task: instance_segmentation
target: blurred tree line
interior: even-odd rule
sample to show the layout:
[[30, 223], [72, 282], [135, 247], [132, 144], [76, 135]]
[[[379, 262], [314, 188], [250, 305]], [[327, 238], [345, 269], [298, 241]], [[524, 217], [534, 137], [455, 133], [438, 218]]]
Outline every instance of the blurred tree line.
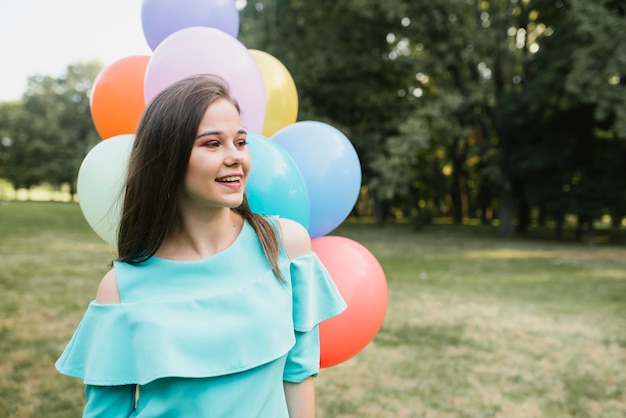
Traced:
[[99, 62], [70, 64], [64, 75], [57, 77], [38, 75], [29, 77], [26, 91], [20, 101], [0, 103], [0, 177], [10, 182], [15, 189], [26, 188], [46, 183], [58, 188], [63, 184], [70, 184], [70, 193], [74, 194], [76, 189], [76, 179], [79, 167], [87, 153], [100, 139], [91, 120], [89, 104], [89, 91], [102, 66]]
[[[593, 229], [593, 221], [609, 214], [617, 229], [626, 213], [626, 2], [622, 0], [390, 0], [383, 2], [371, 0], [249, 0], [241, 11], [239, 40], [249, 48], [263, 50], [275, 56], [288, 68], [296, 83], [300, 102], [298, 120], [322, 120], [342, 130], [352, 141], [360, 157], [363, 170], [363, 193], [355, 208], [354, 215], [373, 215], [379, 224], [399, 214], [423, 225], [435, 216], [449, 216], [457, 224], [476, 217], [487, 223], [497, 219], [501, 236], [525, 232], [530, 225], [552, 223], [559, 235], [567, 215], [576, 215], [578, 235]], [[80, 162], [98, 139], [89, 115], [88, 91], [101, 67], [96, 64], [72, 64], [63, 78], [32, 76], [22, 102], [0, 104], [0, 178], [6, 178], [19, 188], [43, 182], [74, 184]]]
[[533, 222], [543, 224], [552, 219], [559, 234], [567, 214], [577, 215], [579, 235], [599, 217], [609, 214], [618, 228], [626, 210], [626, 3], [622, 0], [390, 0], [383, 2], [372, 0], [250, 0], [242, 12], [240, 40], [248, 47], [267, 51], [283, 62], [293, 76], [301, 99], [299, 118], [325, 121], [339, 127], [354, 143], [363, 166], [365, 196], [355, 209], [359, 213], [373, 212], [378, 222], [384, 222], [394, 210], [426, 223], [434, 215], [448, 214], [457, 224], [474, 217], [490, 223], [497, 216], [501, 235], [508, 236], [525, 231]]

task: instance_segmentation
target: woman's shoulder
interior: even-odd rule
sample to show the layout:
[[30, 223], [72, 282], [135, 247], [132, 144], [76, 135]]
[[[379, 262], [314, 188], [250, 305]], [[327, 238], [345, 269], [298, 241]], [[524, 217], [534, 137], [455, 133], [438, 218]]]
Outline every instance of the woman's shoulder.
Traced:
[[279, 218], [280, 233], [283, 245], [289, 258], [292, 259], [305, 255], [311, 252], [311, 240], [308, 231], [299, 223], [293, 220], [286, 218]]
[[104, 276], [101, 281], [97, 293], [96, 298], [96, 302], [100, 304], [113, 304], [120, 303], [120, 294], [115, 271], [112, 267]]

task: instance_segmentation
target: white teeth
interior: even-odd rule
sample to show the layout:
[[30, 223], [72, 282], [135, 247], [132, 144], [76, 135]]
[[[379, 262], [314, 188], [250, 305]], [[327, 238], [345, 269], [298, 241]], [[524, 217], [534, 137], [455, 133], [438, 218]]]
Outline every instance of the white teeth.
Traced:
[[231, 182], [238, 181], [240, 178], [237, 176], [228, 176], [230, 177], [226, 177], [218, 179], [217, 180], [217, 181], [222, 182]]

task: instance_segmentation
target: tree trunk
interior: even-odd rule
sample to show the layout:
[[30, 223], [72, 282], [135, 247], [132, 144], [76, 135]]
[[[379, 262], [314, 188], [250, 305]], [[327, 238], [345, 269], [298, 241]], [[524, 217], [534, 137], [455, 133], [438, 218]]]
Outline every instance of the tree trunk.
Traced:
[[515, 215], [514, 202], [514, 196], [511, 183], [508, 179], [504, 179], [500, 193], [499, 206], [499, 236], [507, 238], [512, 238], [515, 234], [515, 230], [514, 219]]
[[485, 186], [482, 184], [477, 197], [477, 203], [480, 207], [481, 219], [481, 223], [484, 225], [491, 225], [493, 218], [492, 196]]
[[460, 149], [460, 138], [455, 138], [450, 149], [450, 158], [452, 162], [452, 167], [450, 193], [452, 208], [452, 218], [454, 224], [462, 224], [463, 220], [463, 210], [462, 187], [461, 188], [462, 180], [462, 166], [464, 158], [463, 152]]
[[454, 224], [462, 224], [463, 220], [463, 201], [462, 197], [460, 173], [455, 168], [452, 174], [452, 183], [450, 193], [452, 205], [452, 215]]
[[559, 240], [563, 238], [563, 227], [564, 221], [565, 219], [564, 214], [560, 213], [555, 216], [555, 223], [556, 221], [555, 230], [555, 238]]
[[387, 206], [386, 202], [381, 199], [376, 194], [373, 196], [374, 204], [374, 209], [375, 225], [381, 228], [385, 224], [387, 216]]
[[521, 235], [525, 235], [527, 233], [530, 222], [530, 207], [523, 191], [518, 189], [520, 193], [517, 194], [518, 206], [518, 222], [516, 232]]
[[577, 223], [575, 233], [575, 240], [577, 241], [581, 241], [582, 239], [585, 221], [584, 217], [580, 215], [579, 215], [577, 219]]
[[588, 234], [587, 238], [589, 247], [590, 246], [595, 246], [596, 244], [596, 231], [595, 231], [593, 219], [589, 219], [587, 223], [587, 228]]
[[545, 203], [541, 203], [539, 206], [538, 211], [537, 222], [538, 226], [543, 227], [545, 227], [547, 219], [547, 216], [545, 208]]

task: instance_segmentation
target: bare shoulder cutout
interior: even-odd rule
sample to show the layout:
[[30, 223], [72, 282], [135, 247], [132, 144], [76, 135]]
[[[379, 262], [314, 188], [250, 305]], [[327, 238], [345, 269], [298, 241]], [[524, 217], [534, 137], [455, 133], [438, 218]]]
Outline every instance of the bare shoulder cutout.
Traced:
[[311, 252], [311, 240], [307, 230], [298, 222], [285, 218], [279, 218], [279, 223], [282, 242], [289, 258], [292, 259], [305, 255]]
[[115, 304], [120, 303], [120, 297], [116, 276], [114, 269], [110, 269], [105, 275], [102, 279], [99, 286], [96, 297], [96, 302], [102, 304]]

